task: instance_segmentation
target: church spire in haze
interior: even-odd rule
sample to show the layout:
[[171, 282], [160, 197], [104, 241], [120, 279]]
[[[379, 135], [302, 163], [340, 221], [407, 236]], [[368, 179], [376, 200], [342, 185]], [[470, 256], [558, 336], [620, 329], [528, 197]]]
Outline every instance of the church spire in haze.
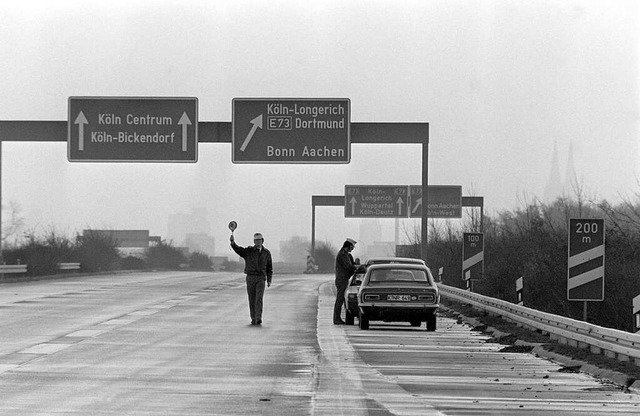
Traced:
[[545, 187], [544, 194], [544, 203], [550, 203], [562, 195], [563, 189], [563, 185], [561, 181], [559, 165], [558, 158], [557, 141], [554, 141], [554, 145], [553, 152], [550, 174]]

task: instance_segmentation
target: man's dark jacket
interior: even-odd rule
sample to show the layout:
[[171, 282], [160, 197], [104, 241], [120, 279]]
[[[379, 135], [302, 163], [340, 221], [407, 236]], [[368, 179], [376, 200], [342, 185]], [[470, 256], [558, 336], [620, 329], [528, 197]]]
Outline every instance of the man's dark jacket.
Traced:
[[356, 269], [352, 255], [348, 252], [346, 248], [342, 248], [339, 252], [336, 257], [335, 267], [335, 271], [336, 281], [341, 280], [348, 280], [355, 271]]
[[245, 260], [245, 266], [244, 273], [248, 275], [266, 277], [268, 283], [271, 283], [273, 270], [272, 265], [272, 259], [270, 251], [263, 246], [261, 252], [256, 246], [250, 246], [245, 248], [238, 246], [234, 241], [231, 244], [232, 249], [241, 257]]

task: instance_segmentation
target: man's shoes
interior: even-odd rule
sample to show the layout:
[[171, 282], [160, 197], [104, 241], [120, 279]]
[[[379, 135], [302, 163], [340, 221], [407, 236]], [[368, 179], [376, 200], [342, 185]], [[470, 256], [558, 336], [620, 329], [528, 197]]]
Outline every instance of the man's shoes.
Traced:
[[256, 325], [256, 321], [254, 320], [252, 320], [251, 323], [251, 325]]
[[256, 323], [256, 325], [261, 325], [262, 324], [262, 320], [257, 320]]
[[336, 320], [332, 323], [335, 325], [345, 325], [345, 322], [344, 321], [340, 319], [341, 320]]

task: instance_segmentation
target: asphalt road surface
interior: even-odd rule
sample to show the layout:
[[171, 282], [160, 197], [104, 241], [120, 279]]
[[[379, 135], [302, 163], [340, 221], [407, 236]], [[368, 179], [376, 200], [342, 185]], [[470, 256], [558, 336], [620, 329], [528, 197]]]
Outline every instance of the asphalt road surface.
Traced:
[[561, 366], [529, 354], [502, 353], [501, 346], [449, 318], [438, 317], [438, 331], [373, 322], [368, 332], [353, 326], [334, 326], [331, 322], [333, 299], [332, 275], [275, 275], [272, 286], [266, 290], [263, 326], [250, 326], [243, 274], [231, 273], [159, 272], [93, 276], [0, 285], [0, 415], [372, 415], [541, 414], [640, 414], [640, 396], [584, 374], [563, 372]]

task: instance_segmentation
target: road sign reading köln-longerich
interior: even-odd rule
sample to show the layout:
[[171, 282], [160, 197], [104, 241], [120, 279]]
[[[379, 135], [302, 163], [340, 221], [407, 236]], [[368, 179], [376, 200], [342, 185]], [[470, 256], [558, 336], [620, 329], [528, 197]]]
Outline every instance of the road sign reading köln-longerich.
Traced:
[[68, 161], [117, 162], [196, 162], [198, 153], [198, 98], [128, 97], [69, 97], [68, 104]]
[[232, 106], [232, 163], [307, 163], [311, 164], [334, 163], [350, 163], [350, 99], [312, 99], [244, 98], [234, 98]]
[[374, 185], [370, 186], [348, 185], [345, 188], [345, 217], [364, 218], [386, 218], [407, 217], [408, 205], [408, 186]]

